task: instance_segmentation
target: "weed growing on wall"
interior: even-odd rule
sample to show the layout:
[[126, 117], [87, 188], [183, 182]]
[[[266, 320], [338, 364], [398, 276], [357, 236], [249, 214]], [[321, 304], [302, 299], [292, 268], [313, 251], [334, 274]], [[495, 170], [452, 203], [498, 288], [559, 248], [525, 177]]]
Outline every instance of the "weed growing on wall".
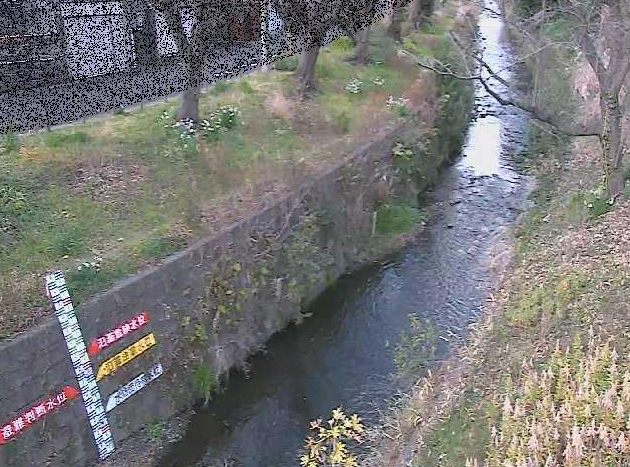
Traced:
[[166, 432], [166, 423], [162, 420], [155, 420], [147, 425], [147, 429], [146, 427], [148, 438], [154, 441], [159, 440], [163, 438]]
[[420, 223], [426, 221], [426, 214], [418, 209], [405, 204], [386, 204], [378, 209], [376, 217], [376, 229], [379, 234], [387, 235], [396, 234], [402, 234], [410, 232]]
[[204, 400], [204, 407], [207, 407], [211, 399], [217, 390], [218, 384], [216, 376], [208, 366], [201, 364], [195, 369], [194, 376], [194, 380], [197, 391], [201, 394]]
[[409, 147], [404, 143], [398, 142], [392, 150], [392, 154], [397, 174], [402, 176], [403, 179], [408, 182], [413, 182], [419, 171], [418, 162], [414, 150]]
[[308, 295], [311, 288], [320, 281], [326, 278], [326, 274], [335, 262], [331, 253], [319, 246], [320, 240], [322, 221], [321, 215], [317, 213], [312, 213], [304, 216], [301, 220], [299, 230], [293, 234], [288, 243], [282, 247], [292, 272], [295, 271], [293, 279], [295, 280], [293, 294], [295, 300], [299, 294], [302, 299]]

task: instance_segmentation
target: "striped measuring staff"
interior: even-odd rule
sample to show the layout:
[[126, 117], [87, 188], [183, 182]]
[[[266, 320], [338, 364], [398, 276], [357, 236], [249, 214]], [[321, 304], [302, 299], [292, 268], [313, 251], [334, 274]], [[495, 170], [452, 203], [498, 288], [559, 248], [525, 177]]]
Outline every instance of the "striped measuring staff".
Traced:
[[115, 449], [111, 432], [97, 384], [93, 369], [91, 365], [83, 337], [67, 287], [62, 271], [57, 271], [51, 274], [46, 275], [46, 291], [54, 306], [56, 315], [61, 327], [82, 396], [98, 451], [101, 460], [106, 459]]

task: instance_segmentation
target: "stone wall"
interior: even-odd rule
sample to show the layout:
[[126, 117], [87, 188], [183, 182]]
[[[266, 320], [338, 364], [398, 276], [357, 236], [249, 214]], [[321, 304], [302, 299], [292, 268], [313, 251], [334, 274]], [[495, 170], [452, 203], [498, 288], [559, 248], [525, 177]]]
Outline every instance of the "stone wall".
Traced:
[[[362, 147], [320, 177], [278, 202], [218, 235], [203, 239], [157, 266], [125, 280], [106, 293], [83, 305], [77, 314], [86, 344], [144, 311], [151, 318], [147, 325], [124, 336], [91, 359], [95, 374], [102, 363], [151, 332], [155, 334], [157, 344], [97, 383], [104, 405], [112, 393], [159, 362], [165, 372], [107, 415], [116, 443], [155, 420], [171, 416], [189, 406], [200, 397], [199, 375], [225, 376], [229, 369], [243, 364], [250, 354], [262, 348], [269, 338], [292, 321], [301, 319], [301, 309], [364, 256], [364, 248], [371, 240], [373, 211], [380, 205], [395, 198], [408, 199], [415, 196], [414, 181], [402, 176], [391, 148], [402, 139], [423, 138], [414, 118], [384, 132], [378, 140]], [[68, 386], [78, 387], [57, 319], [49, 320], [12, 340], [0, 343], [0, 430], [9, 422]], [[98, 458], [83, 402], [80, 395], [35, 422], [18, 437], [0, 446], [0, 465], [4, 467], [49, 466], [79, 467], [93, 464]], [[435, 169], [445, 161], [439, 156], [416, 152], [420, 167]]]

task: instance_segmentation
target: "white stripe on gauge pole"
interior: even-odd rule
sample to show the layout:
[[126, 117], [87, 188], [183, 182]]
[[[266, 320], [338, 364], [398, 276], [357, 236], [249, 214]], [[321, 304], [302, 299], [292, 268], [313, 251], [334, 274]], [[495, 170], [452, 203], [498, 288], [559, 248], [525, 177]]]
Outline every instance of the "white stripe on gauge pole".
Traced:
[[55, 309], [56, 315], [61, 327], [82, 396], [98, 451], [101, 460], [106, 459], [115, 449], [109, 425], [98, 388], [94, 372], [89, 359], [86, 346], [76, 316], [62, 271], [58, 271], [54, 273], [46, 275], [46, 289]]

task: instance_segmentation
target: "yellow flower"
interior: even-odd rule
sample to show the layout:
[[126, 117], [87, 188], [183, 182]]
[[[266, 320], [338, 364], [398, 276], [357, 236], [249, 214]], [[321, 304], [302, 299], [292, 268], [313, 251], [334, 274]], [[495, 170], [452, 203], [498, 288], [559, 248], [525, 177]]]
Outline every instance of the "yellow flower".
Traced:
[[355, 414], [350, 419], [351, 425], [355, 432], [361, 433], [365, 430], [361, 422], [361, 418], [359, 417]]
[[345, 416], [341, 408], [337, 408], [333, 410], [332, 415], [334, 420], [341, 420], [345, 418]]

